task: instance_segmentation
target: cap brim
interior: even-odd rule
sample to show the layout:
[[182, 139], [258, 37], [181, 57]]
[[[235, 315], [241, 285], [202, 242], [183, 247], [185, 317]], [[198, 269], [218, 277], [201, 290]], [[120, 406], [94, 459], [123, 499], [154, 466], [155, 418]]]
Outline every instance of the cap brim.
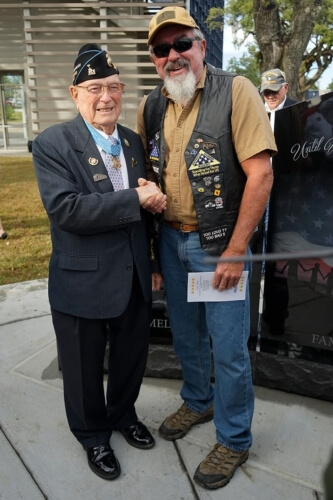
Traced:
[[265, 90], [279, 91], [282, 88], [283, 84], [268, 84], [266, 85], [262, 85], [261, 88], [260, 92], [262, 93]]

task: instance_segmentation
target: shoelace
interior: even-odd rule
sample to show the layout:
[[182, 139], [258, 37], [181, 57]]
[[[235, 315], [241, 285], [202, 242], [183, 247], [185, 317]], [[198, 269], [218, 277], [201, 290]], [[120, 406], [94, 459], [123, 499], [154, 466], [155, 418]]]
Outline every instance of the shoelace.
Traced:
[[179, 423], [186, 415], [190, 416], [190, 410], [183, 406], [171, 417], [173, 418], [171, 418], [174, 423]]
[[205, 467], [210, 469], [216, 471], [217, 468], [224, 471], [228, 471], [235, 466], [235, 462], [240, 457], [233, 455], [231, 451], [226, 448], [216, 444], [211, 453], [206, 457], [205, 463]]

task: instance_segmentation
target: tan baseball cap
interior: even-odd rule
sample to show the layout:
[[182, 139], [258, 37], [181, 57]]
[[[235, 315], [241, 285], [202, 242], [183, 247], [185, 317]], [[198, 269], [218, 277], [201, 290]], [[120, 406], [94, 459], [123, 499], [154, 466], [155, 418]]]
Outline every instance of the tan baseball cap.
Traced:
[[159, 30], [167, 25], [171, 25], [176, 24], [199, 29], [199, 28], [195, 21], [183, 7], [175, 6], [171, 6], [164, 8], [153, 16], [149, 24], [148, 46], [150, 45], [153, 39]]
[[261, 87], [260, 91], [261, 93], [266, 89], [274, 91], [279, 91], [286, 82], [286, 76], [284, 72], [277, 68], [266, 71], [262, 74], [261, 81]]

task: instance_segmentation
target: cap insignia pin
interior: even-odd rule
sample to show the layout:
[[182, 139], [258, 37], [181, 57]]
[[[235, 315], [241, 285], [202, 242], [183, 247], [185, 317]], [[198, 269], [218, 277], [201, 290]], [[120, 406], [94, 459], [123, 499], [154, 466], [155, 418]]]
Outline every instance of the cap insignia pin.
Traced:
[[94, 75], [96, 74], [96, 70], [91, 68], [90, 65], [90, 64], [87, 65], [88, 69], [88, 75]]

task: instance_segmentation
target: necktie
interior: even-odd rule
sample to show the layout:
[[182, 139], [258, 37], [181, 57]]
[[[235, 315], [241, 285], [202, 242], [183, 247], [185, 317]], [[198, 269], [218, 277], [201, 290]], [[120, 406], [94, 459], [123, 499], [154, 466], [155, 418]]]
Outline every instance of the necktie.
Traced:
[[[120, 153], [121, 149], [119, 149], [119, 155], [113, 155], [106, 153], [106, 168], [111, 181], [114, 187], [114, 191], [124, 190], [124, 184], [122, 175], [121, 170], [122, 166], [120, 162]], [[113, 137], [109, 135], [108, 139], [114, 147], [119, 145], [117, 140]]]

